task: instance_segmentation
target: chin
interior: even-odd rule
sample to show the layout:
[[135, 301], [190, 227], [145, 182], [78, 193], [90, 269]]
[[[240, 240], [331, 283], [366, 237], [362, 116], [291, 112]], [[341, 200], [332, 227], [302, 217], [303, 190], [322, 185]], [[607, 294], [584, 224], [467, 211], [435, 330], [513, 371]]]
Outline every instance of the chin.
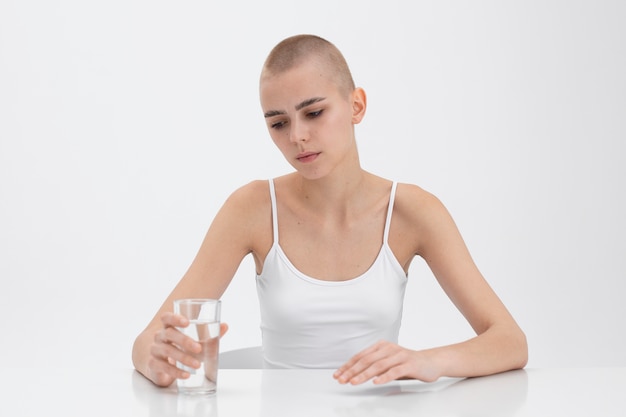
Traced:
[[297, 169], [298, 172], [304, 179], [312, 181], [321, 179], [325, 177], [327, 173], [323, 173], [318, 170], [308, 169]]

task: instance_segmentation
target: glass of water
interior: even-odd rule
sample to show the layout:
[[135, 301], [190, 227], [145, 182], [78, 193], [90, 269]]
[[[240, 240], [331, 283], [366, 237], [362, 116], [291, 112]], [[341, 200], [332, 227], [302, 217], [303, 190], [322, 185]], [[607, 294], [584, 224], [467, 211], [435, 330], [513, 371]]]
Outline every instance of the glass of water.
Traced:
[[176, 363], [179, 368], [189, 373], [190, 377], [186, 379], [177, 379], [178, 392], [185, 394], [212, 394], [216, 392], [217, 384], [221, 304], [220, 300], [210, 299], [180, 299], [174, 301], [174, 313], [184, 316], [189, 320], [189, 326], [177, 329], [201, 344], [202, 352], [193, 355], [201, 364], [199, 369], [186, 366], [180, 362]]

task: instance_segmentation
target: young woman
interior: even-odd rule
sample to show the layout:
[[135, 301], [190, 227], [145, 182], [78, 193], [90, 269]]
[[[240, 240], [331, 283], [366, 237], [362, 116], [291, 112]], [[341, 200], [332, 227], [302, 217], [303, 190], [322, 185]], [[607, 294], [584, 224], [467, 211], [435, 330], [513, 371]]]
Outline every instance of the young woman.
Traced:
[[[431, 382], [442, 376], [464, 377], [485, 375], [523, 367], [528, 359], [525, 335], [477, 269], [449, 213], [437, 198], [415, 185], [399, 184], [365, 171], [360, 165], [354, 126], [364, 118], [367, 105], [364, 89], [356, 88], [344, 58], [334, 45], [317, 36], [300, 35], [285, 39], [274, 48], [264, 64], [260, 80], [261, 106], [271, 138], [295, 171], [269, 181], [255, 181], [236, 190], [219, 210], [192, 264], [145, 330], [137, 337], [132, 351], [135, 368], [157, 385], [164, 386], [189, 375], [175, 366], [176, 360], [194, 368], [200, 364], [190, 355], [201, 347], [175, 329], [188, 324], [185, 319], [172, 313], [172, 300], [179, 298], [221, 298], [244, 257], [250, 254], [255, 260], [260, 306], [264, 361], [268, 367], [308, 367], [337, 369], [334, 376], [341, 383], [359, 384], [372, 379], [375, 384], [407, 377]], [[424, 258], [444, 290], [475, 331], [477, 336], [457, 344], [416, 351], [397, 345], [408, 268], [416, 255]]]

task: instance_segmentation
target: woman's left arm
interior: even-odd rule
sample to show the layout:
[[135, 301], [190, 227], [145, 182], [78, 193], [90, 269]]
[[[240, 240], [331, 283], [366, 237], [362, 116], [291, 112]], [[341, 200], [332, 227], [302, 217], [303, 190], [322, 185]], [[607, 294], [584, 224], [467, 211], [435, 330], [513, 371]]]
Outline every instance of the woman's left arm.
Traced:
[[[437, 198], [415, 186], [405, 186], [402, 195], [398, 194], [394, 215], [403, 225], [402, 230], [410, 230], [414, 240], [415, 253], [425, 260], [445, 292], [476, 332], [476, 336], [464, 342], [418, 351], [408, 349], [386, 341], [381, 341], [357, 354], [339, 369], [334, 376], [341, 383], [360, 384], [373, 378], [374, 383], [380, 384], [399, 379], [417, 379], [425, 381], [434, 381], [443, 376], [454, 377], [470, 377], [487, 375], [524, 367], [527, 362], [528, 353], [526, 337], [512, 316], [477, 268], [452, 218], [441, 202]], [[414, 207], [409, 210], [402, 207]]]

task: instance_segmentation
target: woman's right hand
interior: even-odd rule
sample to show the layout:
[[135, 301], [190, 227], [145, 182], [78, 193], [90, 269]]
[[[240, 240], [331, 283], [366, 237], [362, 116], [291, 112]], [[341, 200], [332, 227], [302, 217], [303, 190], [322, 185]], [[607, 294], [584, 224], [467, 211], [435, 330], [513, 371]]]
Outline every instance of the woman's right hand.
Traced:
[[176, 328], [183, 328], [189, 325], [189, 320], [183, 316], [174, 314], [170, 312], [165, 312], [161, 317], [162, 328], [155, 333], [152, 341], [149, 347], [149, 357], [147, 363], [147, 377], [157, 385], [165, 387], [170, 385], [178, 378], [185, 379], [189, 377], [189, 373], [180, 369], [175, 365], [179, 362], [188, 367], [196, 369], [200, 367], [200, 362], [193, 355], [201, 352], [201, 345], [181, 332]]
[[[198, 342], [180, 332], [177, 328], [183, 328], [189, 326], [189, 320], [183, 316], [168, 312], [164, 312], [161, 317], [162, 328], [156, 332], [149, 346], [149, 356], [145, 376], [158, 386], [166, 387], [170, 385], [177, 379], [185, 379], [189, 377], [189, 373], [178, 368], [177, 362], [197, 370], [201, 364], [194, 356], [201, 352], [202, 348]], [[220, 340], [227, 331], [229, 326], [225, 323], [220, 324]]]

